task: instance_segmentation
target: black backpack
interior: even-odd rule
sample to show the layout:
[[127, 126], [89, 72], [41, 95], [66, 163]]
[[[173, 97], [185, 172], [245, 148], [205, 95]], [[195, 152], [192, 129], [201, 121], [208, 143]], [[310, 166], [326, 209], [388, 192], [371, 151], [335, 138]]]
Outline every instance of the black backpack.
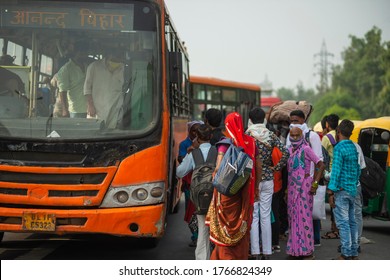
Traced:
[[386, 178], [386, 174], [379, 164], [370, 158], [365, 156], [364, 159], [365, 159], [366, 167], [361, 172], [360, 181], [362, 188], [363, 197], [371, 199], [377, 197], [380, 193], [384, 191]]
[[193, 171], [192, 176], [190, 188], [190, 200], [194, 203], [196, 214], [203, 215], [207, 214], [208, 209], [213, 195], [212, 175], [214, 171], [216, 166], [217, 150], [215, 146], [211, 146], [209, 151], [207, 157], [206, 161], [204, 161], [202, 153], [199, 148], [192, 151], [192, 155], [195, 163], [195, 167]]

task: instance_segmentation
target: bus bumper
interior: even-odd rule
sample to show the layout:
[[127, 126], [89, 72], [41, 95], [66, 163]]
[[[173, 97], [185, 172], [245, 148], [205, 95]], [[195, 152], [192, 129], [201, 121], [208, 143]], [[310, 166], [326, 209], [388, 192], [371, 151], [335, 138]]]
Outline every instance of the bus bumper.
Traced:
[[[91, 209], [64, 210], [52, 209], [30, 209], [8, 208], [0, 207], [0, 231], [19, 232], [46, 233], [58, 234], [79, 233], [94, 233], [116, 235], [139, 237], [161, 237], [165, 229], [165, 208], [162, 203], [157, 205], [142, 206], [127, 208]], [[47, 230], [37, 227], [32, 230], [28, 223], [22, 221], [28, 221], [30, 217], [38, 217], [50, 216], [55, 218], [55, 225], [51, 230]]]

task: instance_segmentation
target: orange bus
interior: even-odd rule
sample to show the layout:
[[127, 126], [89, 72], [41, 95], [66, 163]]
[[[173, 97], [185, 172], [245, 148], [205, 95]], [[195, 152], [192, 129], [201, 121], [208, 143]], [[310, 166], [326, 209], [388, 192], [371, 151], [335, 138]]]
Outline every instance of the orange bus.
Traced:
[[[153, 242], [158, 240], [165, 232], [167, 214], [177, 209], [181, 193], [176, 183], [175, 168], [179, 142], [186, 137], [185, 125], [190, 116], [189, 93], [189, 73], [188, 56], [169, 15], [163, 0], [102, 0], [5, 0], [0, 3], [1, 12], [0, 45], [4, 55], [13, 58], [13, 65], [1, 65], [2, 71], [9, 71], [18, 74], [26, 88], [0, 88], [0, 230], [2, 239], [5, 232], [38, 232], [59, 234], [72, 233], [99, 233], [123, 236], [144, 237]], [[84, 65], [78, 67], [83, 70], [91, 63], [101, 60], [108, 65], [105, 54], [119, 51], [122, 61], [116, 61], [118, 67], [111, 71], [122, 71], [113, 81], [110, 75], [97, 82], [109, 85], [103, 94], [112, 94], [110, 86], [119, 88], [117, 104], [107, 107], [109, 102], [100, 109], [109, 111], [109, 115], [104, 117], [70, 117], [64, 118], [53, 116], [53, 104], [45, 104], [42, 87], [44, 77], [52, 78], [65, 62], [70, 61], [72, 52], [78, 42], [83, 42]], [[113, 118], [115, 125], [108, 125], [109, 118]], [[85, 98], [85, 91], [81, 90], [81, 96]]]
[[255, 84], [224, 80], [216, 78], [195, 76], [191, 75], [190, 78], [190, 94], [192, 106], [192, 116], [194, 120], [203, 120], [205, 111], [210, 108], [217, 108], [223, 112], [223, 119], [221, 125], [227, 114], [235, 111], [240, 113], [243, 118], [245, 127], [247, 123], [249, 111], [255, 106], [260, 103], [260, 99], [261, 89], [259, 85]]

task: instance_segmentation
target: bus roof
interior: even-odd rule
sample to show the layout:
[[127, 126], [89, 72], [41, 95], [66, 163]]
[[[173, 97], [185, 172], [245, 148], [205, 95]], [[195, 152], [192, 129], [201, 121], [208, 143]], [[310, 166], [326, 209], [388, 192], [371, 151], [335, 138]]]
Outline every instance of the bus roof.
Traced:
[[261, 91], [260, 85], [253, 84], [249, 83], [245, 83], [233, 81], [223, 80], [218, 78], [206, 77], [194, 76], [190, 76], [190, 82], [193, 83], [201, 84], [205, 84], [213, 86], [220, 86], [234, 88], [238, 88], [256, 91]]

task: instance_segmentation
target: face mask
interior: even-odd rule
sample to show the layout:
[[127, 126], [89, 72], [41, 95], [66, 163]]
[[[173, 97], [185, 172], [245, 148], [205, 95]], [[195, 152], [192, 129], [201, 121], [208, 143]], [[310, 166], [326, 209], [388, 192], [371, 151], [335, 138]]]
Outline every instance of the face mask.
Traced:
[[289, 137], [289, 139], [291, 143], [291, 145], [295, 148], [301, 145], [304, 139], [302, 138], [301, 138], [297, 140], [293, 139], [294, 138]]
[[109, 60], [107, 62], [108, 69], [112, 72], [119, 68], [122, 64], [118, 62], [114, 62]]

